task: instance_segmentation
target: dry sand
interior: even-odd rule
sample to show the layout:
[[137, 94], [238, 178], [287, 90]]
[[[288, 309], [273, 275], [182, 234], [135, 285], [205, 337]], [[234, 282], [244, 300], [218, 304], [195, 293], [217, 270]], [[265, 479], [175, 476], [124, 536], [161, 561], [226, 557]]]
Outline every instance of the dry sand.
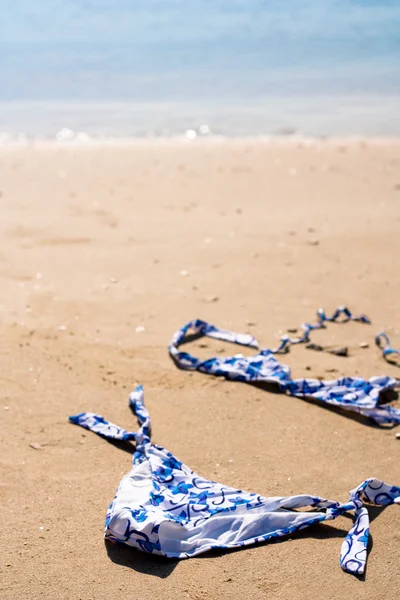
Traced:
[[[313, 337], [318, 342], [348, 344], [351, 357], [341, 358], [296, 347], [287, 358], [296, 375], [320, 376], [398, 374], [399, 370], [386, 364], [373, 344], [373, 333], [384, 327], [400, 347], [400, 234], [400, 144], [393, 142], [317, 142], [310, 144], [231, 141], [195, 143], [143, 143], [108, 146], [6, 148], [0, 149], [1, 231], [0, 268], [1, 372], [1, 596], [4, 600], [33, 599], [240, 599], [394, 599], [398, 593], [400, 550], [400, 508], [371, 511], [373, 547], [364, 581], [343, 573], [339, 565], [340, 545], [352, 522], [345, 517], [282, 542], [178, 562], [148, 556], [130, 549], [107, 550], [102, 537], [105, 511], [123, 473], [130, 469], [130, 455], [67, 422], [68, 415], [91, 409], [128, 428], [137, 426], [126, 403], [130, 389], [141, 381], [153, 421], [154, 438], [203, 476], [266, 495], [313, 493], [343, 501], [353, 487], [370, 475], [400, 485], [399, 443], [393, 430], [380, 429], [304, 401], [174, 368], [166, 349], [172, 333], [190, 318], [201, 317], [219, 325], [254, 333], [265, 347], [276, 342], [278, 333], [313, 318], [319, 305], [330, 311], [342, 303], [373, 318], [373, 325], [333, 326]], [[224, 345], [207, 341], [208, 348], [192, 347], [203, 356], [211, 355]], [[365, 340], [370, 348], [357, 346]]]

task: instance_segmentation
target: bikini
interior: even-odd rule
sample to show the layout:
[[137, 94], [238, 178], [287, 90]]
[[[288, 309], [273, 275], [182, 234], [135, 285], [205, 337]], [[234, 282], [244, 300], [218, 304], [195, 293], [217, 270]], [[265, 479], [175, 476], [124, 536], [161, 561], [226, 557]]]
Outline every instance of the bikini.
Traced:
[[[239, 334], [216, 327], [202, 320], [192, 320], [175, 333], [169, 346], [170, 355], [181, 369], [198, 371], [204, 373], [224, 377], [228, 379], [250, 383], [271, 383], [276, 385], [281, 392], [301, 398], [309, 398], [334, 407], [359, 413], [380, 425], [400, 423], [400, 410], [381, 401], [387, 391], [400, 386], [400, 380], [386, 376], [372, 377], [368, 380], [358, 377], [343, 377], [335, 380], [327, 381], [306, 378], [292, 379], [290, 368], [278, 361], [275, 355], [287, 353], [291, 345], [309, 342], [311, 331], [324, 328], [326, 322], [339, 321], [340, 317], [344, 317], [344, 321], [358, 321], [364, 323], [371, 323], [366, 316], [355, 316], [345, 307], [339, 307], [330, 318], [321, 308], [317, 313], [317, 324], [302, 324], [303, 335], [293, 339], [286, 335], [282, 336], [278, 347], [274, 349], [263, 349], [249, 358], [240, 354], [226, 358], [216, 357], [205, 360], [201, 360], [188, 353], [178, 350], [179, 346], [193, 337], [197, 338], [205, 336], [259, 349], [258, 342], [253, 336], [246, 334]], [[390, 363], [400, 352], [391, 347], [387, 334], [380, 332], [374, 340], [382, 352], [384, 358]]]
[[[127, 431], [96, 414], [87, 412], [70, 417], [70, 421], [111, 440], [135, 441], [132, 470], [123, 477], [106, 515], [105, 539], [123, 543], [143, 551], [172, 558], [189, 558], [213, 549], [237, 548], [290, 535], [311, 525], [334, 519], [348, 511], [354, 511], [355, 522], [342, 544], [340, 562], [342, 568], [350, 573], [362, 574], [365, 568], [369, 533], [369, 517], [364, 501], [377, 505], [400, 504], [400, 488], [372, 478], [366, 480], [350, 492], [348, 502], [341, 503], [310, 495], [300, 495], [288, 497], [267, 497], [235, 489], [199, 476], [164, 448], [150, 441], [150, 417], [143, 401], [143, 389], [140, 385], [130, 396], [130, 405], [140, 424], [138, 433]], [[313, 511], [301, 512], [305, 507], [311, 507]]]
[[[96, 414], [87, 412], [70, 417], [70, 421], [111, 440], [134, 441], [136, 447], [131, 471], [123, 477], [107, 513], [105, 527], [105, 539], [123, 543], [148, 553], [179, 559], [192, 557], [213, 549], [237, 548], [290, 535], [312, 525], [334, 519], [348, 511], [354, 511], [355, 521], [342, 544], [340, 562], [342, 569], [354, 574], [362, 574], [365, 570], [369, 532], [369, 516], [364, 502], [383, 506], [395, 503], [400, 504], [400, 488], [372, 478], [366, 480], [349, 493], [349, 501], [342, 503], [311, 495], [301, 495], [286, 497], [267, 497], [235, 489], [199, 476], [164, 448], [151, 442], [151, 427], [150, 416], [144, 404], [143, 388], [139, 386], [130, 396], [130, 406], [140, 425], [138, 432], [127, 431]], [[190, 362], [198, 360], [177, 351], [177, 346], [187, 334], [190, 328], [204, 335], [254, 346], [256, 341], [250, 336], [242, 336], [214, 328], [201, 321], [193, 321], [175, 335], [170, 351], [177, 360], [205, 372], [227, 375], [240, 380], [252, 368], [258, 373], [266, 371], [265, 376], [281, 385], [290, 380], [289, 368], [278, 364], [271, 351], [261, 351], [256, 362], [262, 362], [260, 369], [249, 358], [243, 364], [223, 362], [222, 373], [215, 371], [210, 363], [205, 368], [203, 362]], [[384, 389], [383, 384], [371, 385], [372, 390], [363, 394], [370, 397], [373, 389]], [[396, 415], [388, 412], [376, 422], [388, 422], [381, 420]], [[352, 386], [350, 394], [356, 395], [356, 403], [360, 400]], [[311, 511], [299, 510], [309, 507]]]

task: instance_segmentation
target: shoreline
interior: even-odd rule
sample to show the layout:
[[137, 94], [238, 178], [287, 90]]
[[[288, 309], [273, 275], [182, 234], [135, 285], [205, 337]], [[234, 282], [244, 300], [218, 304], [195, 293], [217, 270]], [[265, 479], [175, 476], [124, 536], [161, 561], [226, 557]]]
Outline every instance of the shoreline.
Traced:
[[11, 148], [28, 148], [80, 149], [91, 149], [113, 147], [122, 148], [140, 146], [186, 146], [196, 147], [250, 144], [264, 146], [272, 146], [307, 147], [319, 145], [326, 147], [341, 145], [355, 146], [359, 145], [380, 146], [395, 146], [400, 145], [400, 135], [386, 136], [356, 136], [352, 135], [346, 136], [338, 136], [282, 135], [236, 136], [210, 135], [191, 138], [184, 134], [172, 136], [160, 136], [148, 137], [144, 136], [132, 137], [91, 137], [87, 139], [78, 139], [62, 140], [43, 138], [29, 138], [23, 137], [19, 140], [17, 135], [10, 139], [2, 140], [0, 135], [0, 150]]
[[243, 138], [300, 136], [305, 138], [348, 137], [400, 137], [400, 122], [398, 118], [399, 93], [381, 94], [320, 94], [316, 90], [314, 94], [275, 95], [255, 97], [207, 99], [203, 98], [183, 101], [167, 100], [157, 102], [151, 101], [50, 101], [0, 102], [0, 140], [5, 137], [16, 138], [20, 136], [32, 139], [59, 139], [67, 141], [78, 136], [83, 140], [134, 139], [150, 139], [183, 137], [191, 132], [193, 136], [199, 138], [205, 133], [212, 137]]

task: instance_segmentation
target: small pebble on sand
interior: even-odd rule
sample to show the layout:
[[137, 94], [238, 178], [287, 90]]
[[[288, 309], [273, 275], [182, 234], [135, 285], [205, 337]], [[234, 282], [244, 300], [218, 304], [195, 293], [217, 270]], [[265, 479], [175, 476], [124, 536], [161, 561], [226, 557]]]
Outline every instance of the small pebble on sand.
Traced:
[[41, 450], [44, 448], [40, 445], [42, 444], [37, 443], [33, 442], [35, 443], [30, 443], [29, 446], [34, 449], [37, 450]]
[[218, 301], [219, 299], [219, 297], [215, 295], [213, 296], [209, 296], [205, 298], [205, 302], [210, 303], [214, 303]]
[[337, 356], [341, 356], [346, 357], [348, 356], [348, 348], [346, 347], [340, 347], [336, 348], [333, 348], [328, 350], [328, 352]]
[[306, 349], [314, 350], [319, 352], [324, 350], [323, 346], [314, 343], [310, 343], [306, 345]]

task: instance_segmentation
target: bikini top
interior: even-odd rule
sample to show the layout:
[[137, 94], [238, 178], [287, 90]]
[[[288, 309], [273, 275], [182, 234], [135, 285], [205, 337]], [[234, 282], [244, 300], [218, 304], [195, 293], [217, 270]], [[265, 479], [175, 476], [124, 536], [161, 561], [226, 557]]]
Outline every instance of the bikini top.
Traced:
[[[282, 336], [276, 349], [262, 349], [256, 354], [250, 357], [240, 354], [230, 357], [216, 357], [203, 360], [179, 350], [179, 346], [193, 338], [205, 336], [259, 349], [258, 341], [250, 334], [240, 334], [218, 328], [204, 321], [197, 319], [189, 322], [175, 333], [169, 346], [169, 353], [179, 367], [188, 370], [195, 370], [233, 380], [251, 383], [266, 382], [277, 384], [280, 391], [297, 397], [310, 398], [334, 407], [356, 412], [371, 419], [379, 425], [400, 423], [400, 409], [381, 402], [384, 392], [400, 386], [400, 380], [387, 376], [372, 377], [368, 380], [358, 377], [343, 377], [335, 380], [325, 381], [306, 378], [292, 379], [290, 368], [277, 360], [276, 355], [288, 352], [290, 346], [310, 341], [310, 334], [313, 330], [325, 328], [325, 323], [339, 321], [358, 321], [362, 323], [371, 323], [366, 316], [354, 316], [347, 307], [339, 307], [329, 318], [322, 309], [317, 310], [317, 322], [313, 324], [302, 324], [303, 335], [293, 339], [286, 335]], [[400, 355], [399, 351], [391, 347], [388, 336], [382, 331], [376, 336], [375, 341], [387, 361], [392, 363], [396, 355]]]
[[123, 477], [107, 513], [105, 525], [105, 537], [110, 540], [123, 543], [143, 551], [174, 558], [185, 558], [194, 556], [212, 549], [237, 548], [290, 535], [311, 525], [334, 519], [348, 511], [354, 511], [355, 521], [341, 547], [340, 564], [345, 571], [361, 575], [365, 569], [369, 531], [369, 516], [363, 501], [378, 505], [400, 504], [400, 487], [392, 486], [373, 478], [366, 480], [349, 493], [349, 501], [341, 503], [312, 495], [299, 495], [288, 497], [267, 497], [235, 489], [199, 476], [167, 450], [150, 442], [151, 421], [143, 400], [143, 389], [140, 385], [130, 396], [130, 405], [140, 424], [138, 432], [127, 431], [98, 415], [88, 412], [70, 417], [70, 421], [111, 440], [135, 441], [132, 470]]

